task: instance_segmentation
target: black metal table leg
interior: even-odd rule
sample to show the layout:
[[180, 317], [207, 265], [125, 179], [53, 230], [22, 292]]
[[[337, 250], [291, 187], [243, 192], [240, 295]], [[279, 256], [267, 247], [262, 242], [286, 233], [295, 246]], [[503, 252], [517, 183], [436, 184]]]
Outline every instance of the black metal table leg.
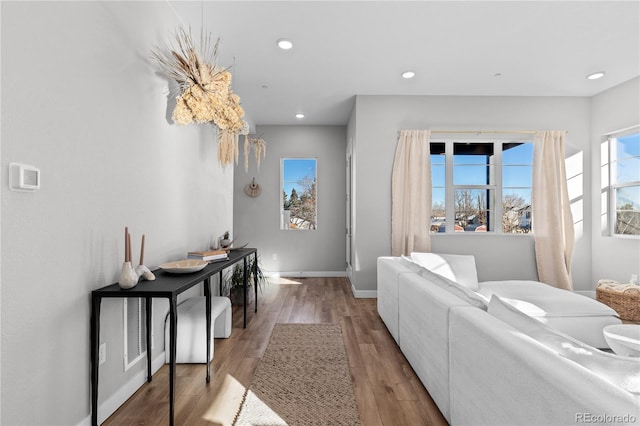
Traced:
[[152, 327], [152, 297], [146, 297], [146, 335], [147, 357], [147, 382], [152, 382], [152, 335], [151, 331]]
[[244, 318], [243, 327], [246, 328], [246, 318], [247, 296], [247, 289], [248, 285], [247, 274], [247, 259], [245, 256], [243, 259], [243, 275], [244, 299], [243, 314]]
[[177, 297], [172, 297], [170, 300], [170, 309], [169, 313], [170, 327], [170, 362], [169, 383], [170, 387], [169, 392], [170, 414], [169, 412], [170, 420], [170, 425], [174, 426], [174, 416], [175, 394], [175, 384], [176, 362], [176, 352], [177, 318]]
[[255, 301], [255, 305], [254, 312], [257, 313], [258, 301], [258, 279], [257, 270], [258, 266], [257, 251], [254, 255], [253, 271], [254, 281]]
[[92, 294], [91, 321], [90, 341], [91, 347], [90, 349], [91, 355], [91, 421], [93, 426], [97, 426], [98, 422], [98, 383], [99, 347], [100, 325], [100, 314], [101, 298]]
[[211, 349], [210, 345], [211, 339], [211, 299], [210, 278], [206, 278], [204, 281], [205, 307], [206, 329], [206, 382], [209, 383], [210, 381], [210, 361]]

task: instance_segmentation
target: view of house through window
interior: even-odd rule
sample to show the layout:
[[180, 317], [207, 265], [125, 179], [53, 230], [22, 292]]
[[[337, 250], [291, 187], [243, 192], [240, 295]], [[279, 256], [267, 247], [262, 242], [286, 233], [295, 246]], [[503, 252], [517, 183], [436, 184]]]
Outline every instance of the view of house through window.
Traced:
[[313, 158], [283, 158], [281, 164], [281, 229], [292, 230], [313, 230], [317, 229], [317, 192], [316, 188], [317, 182], [316, 167], [317, 160]]
[[608, 224], [609, 233], [613, 235], [640, 235], [640, 133], [637, 127], [633, 131], [623, 132], [612, 136], [603, 144], [602, 159], [602, 176], [605, 211], [609, 218]]
[[474, 232], [527, 233], [531, 231], [531, 198], [532, 176], [533, 144], [529, 142], [479, 141], [454, 141], [430, 142], [432, 179], [432, 203], [431, 232]]

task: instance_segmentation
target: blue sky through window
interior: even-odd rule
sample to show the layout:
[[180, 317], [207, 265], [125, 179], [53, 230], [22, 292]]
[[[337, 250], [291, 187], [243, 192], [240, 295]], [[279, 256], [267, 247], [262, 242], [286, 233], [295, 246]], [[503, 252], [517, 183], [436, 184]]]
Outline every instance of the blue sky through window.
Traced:
[[[616, 183], [628, 183], [640, 181], [640, 133], [633, 134], [616, 138], [616, 161], [617, 165], [616, 170], [617, 175], [616, 179]], [[640, 186], [635, 185], [617, 189], [616, 195], [618, 209], [624, 206], [630, 206], [632, 210], [640, 210]]]
[[[532, 180], [533, 143], [524, 143], [503, 150], [502, 159], [503, 194], [509, 194], [514, 193], [521, 196], [527, 204], [530, 204]], [[454, 185], [482, 185], [487, 184], [487, 168], [492, 166], [486, 166], [486, 155], [455, 155], [454, 160]], [[433, 204], [444, 204], [446, 183], [445, 172], [445, 155], [432, 153], [431, 158], [433, 197]]]
[[617, 182], [631, 182], [640, 181], [640, 133], [639, 133], [617, 138]]
[[283, 159], [283, 189], [287, 196], [290, 196], [292, 189], [295, 188], [299, 196], [304, 192], [306, 186], [302, 183], [307, 179], [312, 181], [316, 176], [316, 159], [310, 158], [292, 158], [288, 159]]

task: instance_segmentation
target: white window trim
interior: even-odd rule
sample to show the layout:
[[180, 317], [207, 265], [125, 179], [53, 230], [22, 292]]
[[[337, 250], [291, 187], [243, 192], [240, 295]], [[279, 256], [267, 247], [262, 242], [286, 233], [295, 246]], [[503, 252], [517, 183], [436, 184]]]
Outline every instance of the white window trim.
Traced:
[[612, 167], [612, 162], [615, 158], [617, 162], [617, 145], [612, 142], [618, 138], [635, 134], [640, 132], [640, 124], [603, 134], [606, 138], [608, 158], [606, 160], [606, 165], [608, 169], [608, 180], [606, 188], [607, 204], [607, 236], [615, 238], [630, 239], [640, 239], [640, 235], [619, 234], [615, 233], [616, 221], [617, 217], [616, 212], [616, 200], [613, 194], [615, 190], [620, 188], [636, 186], [640, 185], [640, 181], [627, 182], [620, 184], [616, 182], [616, 167]]
[[[318, 229], [319, 215], [318, 201], [319, 197], [318, 190], [318, 157], [308, 156], [287, 156], [285, 157], [281, 157], [280, 161], [279, 206], [280, 226], [279, 230], [286, 231], [315, 231]], [[283, 197], [284, 173], [284, 164], [285, 160], [314, 160], [316, 169], [315, 168], [316, 202], [316, 213], [315, 217], [316, 225], [315, 229], [297, 229], [293, 230], [284, 225], [289, 221], [287, 212], [289, 211], [283, 209], [284, 200]]]
[[[445, 143], [445, 235], [456, 235], [460, 234], [469, 235], [484, 235], [488, 234], [495, 235], [505, 235], [514, 236], [531, 235], [533, 232], [527, 234], [523, 233], [504, 233], [502, 227], [502, 211], [503, 207], [502, 200], [503, 187], [502, 176], [502, 144], [505, 142], [512, 142], [533, 143], [532, 139], [512, 138], [507, 139], [499, 138], [482, 139], [468, 138], [433, 138], [428, 142], [433, 143]], [[480, 233], [455, 233], [455, 203], [446, 200], [454, 200], [455, 194], [455, 190], [460, 188], [471, 189], [490, 189], [494, 190], [495, 203], [493, 207], [494, 216], [499, 213], [500, 222], [494, 224], [494, 230]], [[494, 147], [494, 184], [482, 185], [453, 185], [453, 169], [454, 143], [462, 143], [492, 143]]]

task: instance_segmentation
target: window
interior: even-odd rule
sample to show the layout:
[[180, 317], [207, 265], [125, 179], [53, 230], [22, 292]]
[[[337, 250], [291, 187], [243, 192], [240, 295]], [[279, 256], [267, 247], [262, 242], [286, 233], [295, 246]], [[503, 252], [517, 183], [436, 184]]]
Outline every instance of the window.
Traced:
[[316, 159], [312, 158], [283, 158], [281, 165], [281, 229], [288, 230], [313, 230], [317, 229], [317, 192]]
[[431, 141], [432, 203], [431, 232], [473, 232], [522, 233], [531, 232], [531, 200], [533, 145], [531, 142], [459, 140]]
[[609, 235], [640, 235], [640, 133], [636, 127], [633, 131], [621, 132], [611, 135], [603, 145], [601, 154], [602, 162], [602, 182], [604, 206], [604, 216], [608, 218], [607, 227]]

